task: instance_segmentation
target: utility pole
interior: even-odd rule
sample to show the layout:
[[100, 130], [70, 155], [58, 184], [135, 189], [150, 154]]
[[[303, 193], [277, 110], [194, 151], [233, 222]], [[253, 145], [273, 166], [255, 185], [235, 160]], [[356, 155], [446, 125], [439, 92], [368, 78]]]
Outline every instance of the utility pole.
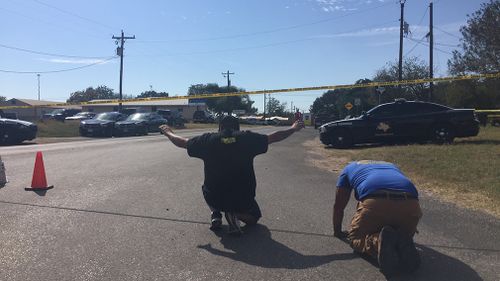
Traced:
[[119, 109], [121, 112], [122, 108], [122, 90], [123, 70], [123, 65], [124, 47], [125, 39], [135, 39], [135, 35], [131, 37], [125, 37], [124, 34], [123, 29], [121, 32], [121, 37], [113, 36], [112, 35], [112, 39], [116, 39], [117, 45], [119, 41], [121, 46], [117, 47], [117, 53], [120, 57], [120, 73], [119, 92]]
[[230, 75], [234, 75], [236, 73], [229, 72], [229, 69], [227, 72], [223, 72], [222, 75], [225, 77], [227, 77], [227, 84], [228, 90], [231, 85], [230, 76]]
[[[429, 65], [429, 78], [432, 79], [433, 77], [433, 44], [434, 46], [433, 37], [433, 2], [431, 1], [429, 6], [430, 8], [430, 20], [429, 41], [430, 50]], [[429, 101], [432, 101], [433, 95], [433, 87], [434, 85], [432, 81], [430, 82], [429, 95]]]
[[263, 115], [265, 121], [266, 115], [266, 93], [264, 93], [264, 106]]
[[38, 84], [38, 101], [40, 101], [40, 74], [37, 74]]
[[[403, 54], [403, 39], [404, 19], [404, 5], [406, 1], [407, 0], [400, 0], [401, 9], [400, 26], [400, 39], [399, 58], [398, 78], [398, 82], [402, 80], [402, 74]], [[399, 88], [401, 88], [401, 85], [399, 85]]]

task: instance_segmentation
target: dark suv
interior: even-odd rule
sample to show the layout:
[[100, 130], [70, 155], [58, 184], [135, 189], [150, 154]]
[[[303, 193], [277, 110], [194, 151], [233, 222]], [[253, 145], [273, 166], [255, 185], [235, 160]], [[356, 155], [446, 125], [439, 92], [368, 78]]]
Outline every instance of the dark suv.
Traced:
[[182, 116], [179, 111], [163, 110], [157, 110], [157, 114], [161, 115], [162, 117], [168, 121], [168, 125], [177, 128], [183, 128], [184, 126], [185, 121], [182, 117]]
[[66, 117], [74, 116], [76, 114], [82, 111], [78, 109], [56, 109], [51, 112], [43, 115], [43, 119], [54, 119], [60, 121], [64, 121]]
[[439, 104], [415, 101], [398, 100], [394, 102], [380, 105], [363, 114], [359, 117], [330, 122], [320, 126], [320, 139], [324, 144], [336, 147], [348, 147], [354, 144], [409, 141], [422, 142], [431, 140], [437, 143], [451, 143], [455, 137], [465, 137], [478, 135], [479, 129], [479, 122], [476, 117], [473, 109], [453, 109]]
[[193, 115], [193, 122], [196, 123], [214, 123], [215, 121], [215, 117], [211, 113], [207, 111], [199, 110], [200, 111], [195, 111]]

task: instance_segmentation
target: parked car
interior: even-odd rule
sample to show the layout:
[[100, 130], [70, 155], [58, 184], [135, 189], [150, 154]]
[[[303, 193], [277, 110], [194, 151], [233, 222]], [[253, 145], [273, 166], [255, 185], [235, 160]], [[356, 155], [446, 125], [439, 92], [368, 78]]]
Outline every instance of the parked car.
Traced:
[[106, 112], [98, 114], [95, 118], [81, 121], [80, 123], [79, 130], [81, 136], [99, 136], [112, 137], [114, 132], [114, 126], [116, 122], [121, 121], [126, 119], [127, 115], [117, 112]]
[[195, 111], [193, 115], [193, 123], [214, 123], [215, 121], [215, 119], [214, 115], [207, 111], [201, 110], [197, 110], [199, 111]]
[[138, 135], [146, 135], [150, 132], [159, 132], [159, 125], [167, 124], [168, 121], [158, 114], [156, 113], [136, 113], [129, 116], [124, 121], [120, 121], [115, 123], [115, 128], [114, 132], [115, 136]]
[[37, 133], [37, 125], [33, 123], [26, 121], [15, 119], [4, 118], [0, 116], [0, 144], [4, 145], [13, 144], [19, 144], [26, 140], [31, 140], [35, 138]]
[[90, 112], [80, 112], [72, 116], [66, 117], [65, 120], [80, 120], [78, 121], [84, 120], [91, 119], [95, 117], [96, 115], [96, 113]]
[[45, 119], [52, 119], [60, 121], [64, 121], [66, 117], [72, 116], [82, 111], [78, 109], [56, 109], [51, 112], [43, 115], [42, 118]]
[[348, 147], [354, 144], [367, 143], [377, 143], [407, 141], [424, 142], [429, 140], [438, 143], [451, 143], [455, 137], [465, 137], [478, 135], [479, 129], [479, 122], [476, 117], [473, 109], [453, 109], [439, 104], [416, 101], [408, 101], [400, 99], [394, 102], [380, 105], [363, 114], [359, 117], [329, 122], [320, 127], [320, 138], [322, 143], [336, 147]]
[[167, 125], [177, 128], [183, 128], [184, 126], [185, 120], [183, 119], [179, 111], [163, 110], [157, 110], [157, 113], [162, 116], [162, 117], [168, 121]]

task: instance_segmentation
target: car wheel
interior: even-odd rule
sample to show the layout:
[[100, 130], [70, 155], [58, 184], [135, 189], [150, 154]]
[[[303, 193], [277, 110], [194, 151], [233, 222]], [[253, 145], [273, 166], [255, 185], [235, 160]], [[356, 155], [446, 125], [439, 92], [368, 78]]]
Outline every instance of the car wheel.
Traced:
[[334, 131], [331, 137], [331, 143], [333, 147], [338, 148], [347, 148], [351, 146], [352, 146], [352, 138], [351, 134], [348, 130], [343, 129]]
[[450, 125], [444, 124], [440, 124], [435, 126], [434, 126], [431, 132], [431, 137], [433, 142], [438, 144], [451, 143], [452, 143], [454, 139], [454, 135], [453, 130]]

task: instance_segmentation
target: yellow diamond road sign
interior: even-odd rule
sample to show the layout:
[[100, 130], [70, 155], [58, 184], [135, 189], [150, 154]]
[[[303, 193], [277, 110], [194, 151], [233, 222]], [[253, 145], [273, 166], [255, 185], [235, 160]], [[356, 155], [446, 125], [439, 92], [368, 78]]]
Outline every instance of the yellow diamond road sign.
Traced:
[[347, 110], [351, 110], [353, 106], [349, 101], [346, 105], [345, 103], [345, 107]]

